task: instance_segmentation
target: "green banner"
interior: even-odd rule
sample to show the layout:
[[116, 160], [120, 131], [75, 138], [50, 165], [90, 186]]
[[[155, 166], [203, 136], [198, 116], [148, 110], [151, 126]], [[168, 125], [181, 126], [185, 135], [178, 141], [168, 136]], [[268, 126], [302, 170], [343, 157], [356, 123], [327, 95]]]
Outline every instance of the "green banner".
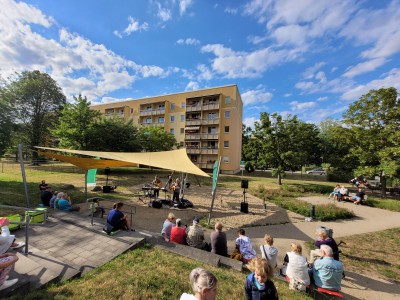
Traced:
[[97, 169], [89, 169], [87, 172], [87, 186], [95, 186], [96, 184], [96, 177]]
[[218, 178], [218, 169], [219, 171], [218, 164], [218, 160], [216, 160], [213, 167], [213, 181], [212, 190], [214, 191], [216, 187]]

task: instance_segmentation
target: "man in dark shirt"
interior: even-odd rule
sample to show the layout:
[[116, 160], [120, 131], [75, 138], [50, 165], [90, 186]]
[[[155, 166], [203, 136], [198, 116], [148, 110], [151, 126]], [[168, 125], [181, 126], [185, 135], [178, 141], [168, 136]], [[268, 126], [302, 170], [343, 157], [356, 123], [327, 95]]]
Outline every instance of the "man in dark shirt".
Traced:
[[47, 186], [41, 193], [41, 200], [43, 205], [47, 207], [51, 206], [50, 205], [50, 199], [52, 198], [53, 194], [51, 188], [52, 187]]
[[46, 180], [42, 180], [40, 185], [39, 186], [40, 191], [43, 192], [45, 191], [48, 186], [48, 184], [44, 181]]
[[352, 200], [353, 199], [355, 204], [357, 205], [362, 201], [364, 200], [365, 192], [360, 188], [359, 187], [358, 191], [355, 196], [352, 196]]
[[127, 220], [127, 216], [123, 214], [122, 210], [123, 204], [122, 202], [119, 202], [115, 204], [115, 208], [110, 211], [107, 217], [107, 223], [109, 223], [113, 228], [112, 232], [120, 229], [125, 230], [130, 230], [135, 231], [129, 227]]
[[227, 249], [227, 238], [225, 232], [221, 232], [223, 227], [222, 223], [217, 221], [215, 225], [215, 231], [210, 233], [211, 251], [211, 252], [222, 256], [228, 256]]

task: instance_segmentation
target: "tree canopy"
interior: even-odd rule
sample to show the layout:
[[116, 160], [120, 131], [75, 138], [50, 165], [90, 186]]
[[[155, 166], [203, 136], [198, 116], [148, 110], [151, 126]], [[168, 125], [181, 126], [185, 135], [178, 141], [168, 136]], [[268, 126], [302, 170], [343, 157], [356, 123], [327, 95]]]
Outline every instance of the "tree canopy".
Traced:
[[167, 132], [160, 126], [146, 126], [144, 127], [140, 127], [139, 130], [138, 138], [144, 151], [152, 152], [157, 151], [164, 151], [171, 150], [175, 146], [177, 146], [177, 142], [173, 134]]

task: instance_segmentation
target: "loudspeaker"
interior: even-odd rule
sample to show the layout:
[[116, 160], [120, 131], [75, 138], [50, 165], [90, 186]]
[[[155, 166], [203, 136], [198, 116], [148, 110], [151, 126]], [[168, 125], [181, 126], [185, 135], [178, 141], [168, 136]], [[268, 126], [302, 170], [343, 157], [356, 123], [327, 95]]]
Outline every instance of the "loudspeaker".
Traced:
[[158, 208], [158, 209], [162, 208], [162, 202], [158, 201], [152, 201], [151, 203], [151, 207], [154, 208]]
[[244, 213], [248, 213], [248, 203], [242, 202], [241, 205], [240, 212]]
[[103, 186], [103, 193], [110, 193], [112, 191], [112, 187], [110, 186]]
[[241, 188], [248, 189], [248, 180], [242, 180], [241, 183]]
[[110, 168], [106, 168], [105, 171], [104, 169], [105, 175], [109, 175], [111, 170]]

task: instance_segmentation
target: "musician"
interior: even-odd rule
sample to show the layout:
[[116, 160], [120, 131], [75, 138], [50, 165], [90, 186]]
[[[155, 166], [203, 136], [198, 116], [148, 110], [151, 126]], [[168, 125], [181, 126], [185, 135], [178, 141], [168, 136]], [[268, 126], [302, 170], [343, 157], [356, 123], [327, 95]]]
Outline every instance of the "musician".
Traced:
[[152, 185], [154, 189], [154, 197], [157, 199], [159, 195], [159, 191], [162, 186], [162, 182], [161, 181], [158, 177], [157, 174], [154, 178], [153, 182], [152, 180]]
[[181, 183], [179, 178], [176, 178], [176, 180], [172, 185], [173, 195], [173, 200], [172, 198], [173, 203], [175, 200], [178, 204], [180, 201], [179, 199], [181, 187]]

